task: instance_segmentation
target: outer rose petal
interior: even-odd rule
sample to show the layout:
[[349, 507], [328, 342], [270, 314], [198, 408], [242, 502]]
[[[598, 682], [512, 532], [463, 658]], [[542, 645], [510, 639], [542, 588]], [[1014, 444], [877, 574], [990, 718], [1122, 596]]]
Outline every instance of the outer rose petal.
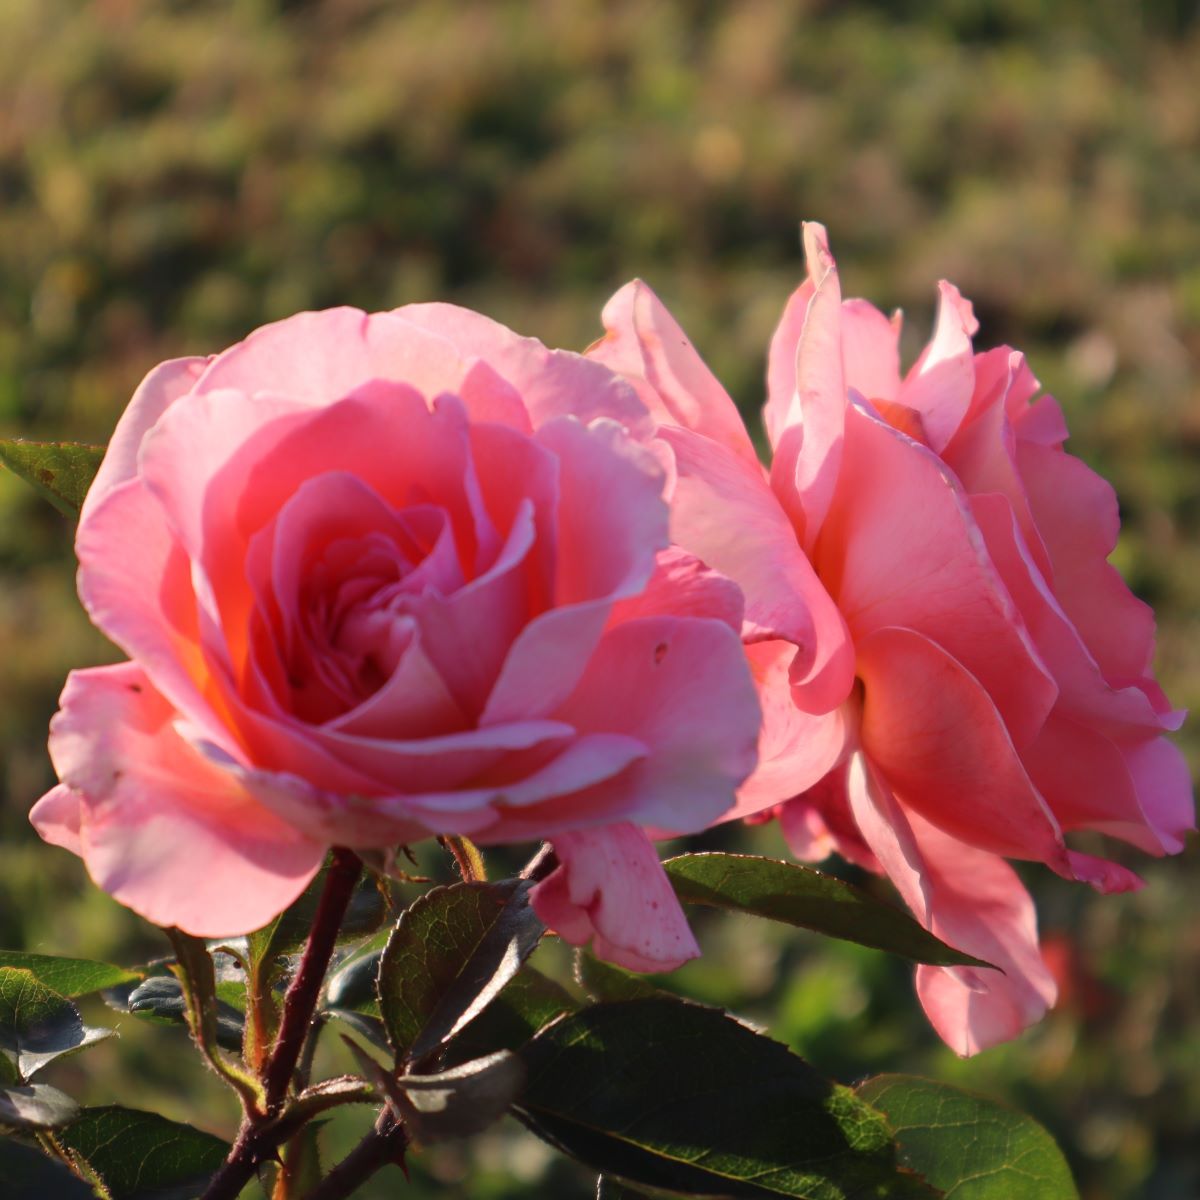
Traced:
[[596, 956], [631, 970], [642, 972], [669, 972], [701, 953], [649, 838], [633, 824], [621, 823], [597, 829], [556, 835], [552, 844], [561, 864], [532, 890], [531, 901], [537, 914], [565, 940], [576, 946], [591, 942]]
[[957, 841], [901, 807], [859, 754], [850, 763], [848, 790], [852, 810], [862, 835], [914, 914], [930, 931], [957, 948], [994, 964], [998, 969], [918, 967], [918, 992], [934, 1029], [957, 1053], [968, 1056], [1016, 1035], [1043, 1015], [1056, 996], [1054, 981], [1039, 954], [1034, 906], [1013, 871], [998, 857]]
[[744, 647], [758, 690], [764, 718], [758, 745], [759, 764], [752, 776], [739, 788], [737, 802], [724, 819], [745, 817], [786, 801], [815, 786], [834, 767], [845, 751], [849, 731], [842, 705], [821, 715], [807, 713], [796, 705], [787, 667], [793, 651], [787, 642], [771, 641], [750, 644]]
[[81, 522], [114, 489], [135, 476], [137, 468], [137, 456], [142, 438], [169, 406], [186, 393], [198, 379], [210, 360], [201, 356], [169, 360], [155, 367], [142, 381], [117, 424], [100, 467], [85, 498], [81, 511]]
[[[90, 874], [102, 888], [155, 924], [176, 926], [199, 937], [234, 936], [260, 927], [298, 897], [319, 867], [327, 847], [302, 835], [255, 801], [234, 778], [197, 753], [173, 728], [176, 715], [135, 663], [72, 672], [51, 729], [51, 753], [62, 782], [78, 797], [79, 846]], [[52, 793], [41, 804], [50, 803], [48, 829], [52, 834], [71, 824], [62, 814], [61, 798]]]
[[81, 857], [83, 853], [80, 835], [81, 827], [81, 803], [79, 795], [63, 784], [58, 784], [47, 793], [34, 805], [30, 813], [30, 820], [41, 837], [50, 844], [62, 847]]
[[734, 403], [689, 342], [679, 325], [651, 289], [638, 279], [621, 288], [606, 304], [601, 317], [608, 334], [589, 348], [586, 357], [602, 362], [634, 385], [653, 418], [661, 425], [679, 425], [721, 444], [757, 468], [758, 459]]
[[476, 312], [445, 303], [426, 303], [403, 306], [392, 315], [447, 340], [465, 358], [481, 358], [518, 391], [535, 428], [558, 416], [572, 416], [586, 423], [601, 417], [613, 419], [637, 435], [648, 435], [651, 427], [646, 411], [632, 387], [600, 364], [568, 351], [549, 350], [537, 339], [520, 336], [504, 326]]
[[851, 299], [843, 302], [841, 309], [841, 342], [846, 385], [869, 400], [894, 401], [900, 389], [901, 381], [899, 367], [899, 341], [901, 329], [901, 314], [897, 310], [890, 319], [865, 300]]
[[812, 222], [804, 226], [805, 251], [812, 291], [795, 346], [794, 396], [785, 399], [779, 390], [786, 382], [786, 371], [775, 363], [788, 354], [788, 342], [795, 325], [794, 308], [800, 304], [804, 289], [794, 295], [772, 342], [768, 400], [765, 412], [769, 433], [776, 452], [772, 470], [772, 485], [793, 522], [804, 550], [812, 553], [839, 482], [846, 398], [841, 338], [841, 294], [836, 265], [830, 253], [824, 228]]

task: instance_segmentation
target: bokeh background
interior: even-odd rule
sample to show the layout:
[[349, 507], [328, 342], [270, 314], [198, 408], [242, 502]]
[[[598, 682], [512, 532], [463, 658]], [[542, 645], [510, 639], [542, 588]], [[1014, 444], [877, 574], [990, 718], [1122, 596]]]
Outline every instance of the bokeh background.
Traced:
[[[1116, 483], [1125, 520], [1117, 565], [1159, 613], [1159, 675], [1176, 703], [1200, 709], [1200, 19], [1186, 0], [929, 0], [925, 3], [594, 0], [407, 2], [379, 0], [4, 0], [0, 7], [0, 430], [11, 435], [103, 441], [140, 377], [161, 358], [219, 350], [265, 320], [342, 302], [372, 310], [435, 297], [471, 305], [551, 344], [581, 349], [598, 335], [602, 301], [635, 273], [654, 285], [748, 415], [761, 404], [764, 348], [784, 299], [802, 275], [797, 222], [811, 216], [828, 224], [846, 292], [905, 309], [910, 355], [928, 332], [937, 278], [950, 277], [977, 306], [981, 345], [1016, 344], [1069, 414], [1072, 449]], [[1150, 884], [1141, 894], [1102, 899], [1041, 872], [1029, 872], [1064, 1002], [1019, 1043], [961, 1063], [935, 1041], [915, 1005], [909, 969], [880, 955], [731, 917], [698, 918], [707, 954], [674, 984], [758, 1020], [824, 1070], [848, 1081], [884, 1068], [926, 1072], [1009, 1100], [1043, 1119], [1065, 1146], [1087, 1200], [1195, 1200], [1200, 1183], [1200, 881], [1196, 843], [1177, 861], [1138, 863]], [[0, 478], [0, 945], [137, 961], [165, 950], [155, 934], [95, 891], [71, 856], [38, 843], [24, 815], [50, 781], [45, 726], [67, 669], [114, 656], [80, 613], [73, 592], [70, 525], [7, 475]], [[96, 1103], [119, 1099], [229, 1133], [234, 1109], [174, 1031], [121, 1018], [122, 1038], [58, 1068], [54, 1081]], [[586, 1197], [591, 1180], [507, 1124], [470, 1151], [445, 1146], [415, 1162], [411, 1185], [392, 1169], [363, 1196]], [[783, 852], [775, 833], [723, 833], [724, 842]], [[1200, 764], [1200, 725], [1181, 735], [1194, 768]], [[328, 1153], [349, 1145], [355, 1126], [328, 1130]]]

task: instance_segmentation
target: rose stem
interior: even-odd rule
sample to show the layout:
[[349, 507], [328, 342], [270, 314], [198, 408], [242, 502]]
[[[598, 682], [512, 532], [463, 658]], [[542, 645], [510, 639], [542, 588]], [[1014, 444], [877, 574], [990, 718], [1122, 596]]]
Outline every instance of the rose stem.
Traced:
[[351, 1152], [331, 1170], [329, 1174], [313, 1189], [306, 1194], [303, 1200], [343, 1200], [354, 1195], [357, 1188], [378, 1171], [390, 1163], [402, 1164], [402, 1158], [408, 1139], [403, 1127], [385, 1108], [375, 1126]]
[[264, 1136], [262, 1126], [280, 1112], [305, 1040], [342, 921], [363, 867], [360, 858], [351, 850], [335, 847], [314, 920], [298, 969], [286, 992], [280, 1028], [264, 1073], [265, 1113], [247, 1115], [226, 1161], [203, 1194], [202, 1200], [234, 1200], [264, 1160], [275, 1156], [279, 1139], [271, 1131]]

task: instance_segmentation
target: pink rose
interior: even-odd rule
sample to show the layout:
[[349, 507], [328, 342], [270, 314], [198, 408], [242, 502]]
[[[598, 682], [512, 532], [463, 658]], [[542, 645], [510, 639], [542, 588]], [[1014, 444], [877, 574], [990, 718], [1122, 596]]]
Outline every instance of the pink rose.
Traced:
[[737, 587], [668, 544], [663, 469], [621, 426], [649, 427], [636, 393], [603, 365], [543, 347], [471, 312], [440, 304], [369, 316], [349, 309], [304, 314], [264, 328], [215, 358], [168, 361], [147, 376], [123, 416], [81, 514], [77, 540], [80, 596], [96, 624], [130, 656], [130, 662], [72, 673], [51, 729], [50, 749], [61, 783], [37, 804], [31, 818], [42, 836], [81, 855], [97, 884], [155, 923], [215, 937], [257, 929], [300, 894], [330, 846], [393, 847], [435, 834], [464, 834], [484, 844], [551, 838], [561, 865], [535, 890], [534, 905], [569, 938], [632, 968], [668, 969], [698, 952], [646, 833], [697, 831], [722, 814], [753, 767], [760, 712], [738, 639], [743, 603]]
[[1035, 860], [1107, 892], [1137, 887], [1141, 880], [1120, 866], [1069, 849], [1063, 834], [1093, 829], [1158, 855], [1177, 852], [1194, 821], [1190, 783], [1181, 754], [1160, 735], [1182, 722], [1151, 677], [1153, 618], [1106, 561], [1118, 534], [1117, 505], [1111, 488], [1061, 446], [1067, 435], [1060, 408], [1039, 389], [1021, 354], [1006, 348], [975, 354], [971, 341], [977, 327], [970, 305], [944, 282], [935, 336], [905, 376], [898, 367], [899, 322], [860, 300], [841, 301], [837, 271], [820, 225], [805, 231], [809, 278], [791, 298], [771, 345], [765, 417], [774, 457], [769, 473], [761, 468], [732, 403], [650, 290], [636, 282], [619, 291], [604, 311], [607, 334], [588, 354], [628, 377], [657, 421], [676, 462], [671, 535], [682, 548], [741, 584], [746, 600], [744, 638], [764, 709], [759, 766], [728, 816], [776, 813], [796, 855], [814, 861], [833, 851], [889, 877], [921, 922], [942, 939], [1004, 970], [918, 968], [917, 991], [938, 1034], [963, 1055], [1011, 1037], [1044, 1014], [1056, 991], [1038, 950], [1034, 906], [1005, 858]]

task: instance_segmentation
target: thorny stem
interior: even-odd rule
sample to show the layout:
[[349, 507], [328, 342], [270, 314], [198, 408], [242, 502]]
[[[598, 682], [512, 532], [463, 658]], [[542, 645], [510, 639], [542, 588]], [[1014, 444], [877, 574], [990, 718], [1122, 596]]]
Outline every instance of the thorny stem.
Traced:
[[461, 877], [464, 882], [486, 881], [486, 871], [482, 855], [477, 847], [467, 838], [458, 836], [439, 836], [437, 840], [442, 847], [450, 852], [455, 860]]
[[279, 1145], [296, 1131], [283, 1129], [275, 1120], [282, 1108], [311, 1025], [319, 994], [345, 913], [362, 870], [361, 860], [349, 849], [335, 848], [309, 936], [297, 972], [285, 994], [282, 1018], [276, 1041], [263, 1073], [265, 1092], [263, 1111], [247, 1111], [231, 1152], [203, 1195], [202, 1200], [234, 1200], [264, 1162], [277, 1158]]
[[303, 1200], [343, 1200], [354, 1195], [355, 1191], [369, 1178], [389, 1163], [403, 1164], [403, 1155], [408, 1143], [407, 1133], [390, 1111], [384, 1109], [374, 1127], [350, 1154], [335, 1166], [325, 1178], [305, 1196]]

